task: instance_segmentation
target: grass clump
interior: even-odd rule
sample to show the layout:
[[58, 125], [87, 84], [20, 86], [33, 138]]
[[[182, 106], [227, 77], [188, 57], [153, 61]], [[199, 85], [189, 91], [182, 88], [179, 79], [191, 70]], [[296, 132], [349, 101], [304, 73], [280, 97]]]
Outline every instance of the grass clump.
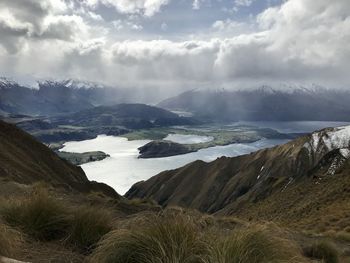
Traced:
[[6, 202], [0, 206], [0, 214], [5, 221], [10, 225], [20, 229], [30, 237], [40, 241], [65, 240], [65, 245], [71, 245], [80, 250], [85, 254], [90, 252], [101, 238], [112, 229], [112, 218], [108, 212], [102, 208], [81, 206], [79, 207], [69, 205], [54, 198], [49, 195], [48, 191], [43, 188], [37, 188], [28, 198], [19, 200]]
[[220, 240], [215, 240], [215, 244], [213, 245], [212, 260], [213, 263], [257, 263], [292, 262], [304, 262], [299, 247], [293, 242], [275, 235], [281, 231], [275, 227], [273, 231], [271, 231], [265, 226], [248, 226], [250, 227], [240, 229], [235, 231], [228, 236]]
[[189, 217], [175, 215], [171, 217], [150, 216], [142, 226], [138, 226], [128, 230], [119, 230], [111, 232], [100, 244], [91, 258], [91, 262], [110, 263], [175, 263], [179, 262], [184, 263], [200, 263], [208, 262], [209, 252], [208, 246], [203, 240], [200, 231]]
[[46, 190], [38, 189], [29, 198], [25, 200], [8, 202], [2, 206], [1, 213], [5, 221], [12, 226], [19, 226], [24, 232], [37, 239], [42, 240], [51, 240], [63, 237], [66, 232], [68, 225], [68, 223], [65, 215], [66, 211], [64, 206], [49, 196]]
[[111, 231], [112, 227], [112, 220], [111, 216], [109, 212], [103, 209], [91, 207], [82, 207], [74, 211], [70, 220], [69, 235], [67, 239], [69, 242], [84, 252], [90, 252], [101, 238], [101, 237]]
[[320, 241], [322, 242], [317, 242], [315, 243], [311, 246], [304, 249], [304, 255], [308, 257], [314, 259], [321, 260], [325, 263], [338, 263], [339, 261], [339, 253], [335, 246], [331, 243], [326, 241]]
[[17, 248], [20, 242], [21, 238], [19, 233], [6, 225], [0, 222], [0, 256], [3, 256], [10, 257], [14, 255]]

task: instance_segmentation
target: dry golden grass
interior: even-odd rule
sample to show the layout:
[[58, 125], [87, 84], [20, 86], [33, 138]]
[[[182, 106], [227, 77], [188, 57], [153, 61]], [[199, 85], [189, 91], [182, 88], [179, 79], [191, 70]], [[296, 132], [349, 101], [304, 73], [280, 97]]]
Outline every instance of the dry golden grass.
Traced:
[[13, 226], [20, 227], [24, 232], [33, 237], [40, 240], [52, 240], [63, 237], [66, 231], [68, 224], [65, 216], [66, 210], [63, 204], [52, 198], [44, 188], [37, 188], [28, 199], [16, 200], [12, 200], [2, 204], [0, 212], [4, 220], [9, 224]]
[[210, 251], [199, 230], [190, 217], [175, 215], [172, 217], [150, 216], [146, 221], [145, 225], [136, 226], [128, 230], [117, 230], [112, 232], [101, 242], [99, 246], [93, 254], [91, 258], [91, 262], [109, 263], [109, 262], [118, 263], [168, 263], [172, 262], [193, 263], [204, 263], [208, 261]]
[[46, 188], [39, 187], [35, 187], [33, 193], [29, 196], [18, 199], [0, 202], [0, 215], [6, 223], [14, 227], [17, 227], [31, 238], [40, 241], [44, 241], [64, 240], [67, 242], [61, 242], [78, 249], [83, 253], [89, 253], [100, 239], [104, 235], [112, 229], [112, 218], [109, 212], [103, 208], [97, 207], [80, 206], [70, 205], [66, 202], [56, 199], [50, 196]]
[[241, 225], [230, 230], [224, 231], [214, 217], [208, 216], [199, 217], [172, 209], [156, 216], [152, 215], [143, 221], [139, 219], [139, 224], [130, 228], [120, 229], [111, 232], [102, 240], [90, 258], [90, 262], [111, 263], [188, 263], [271, 263], [277, 262], [294, 263], [308, 262], [303, 256], [301, 248], [292, 240], [288, 238], [289, 234], [274, 225]]
[[19, 232], [4, 224], [0, 222], [0, 256], [3, 256], [10, 257], [16, 254], [17, 253], [17, 249], [20, 244], [22, 240], [22, 238]]
[[308, 262], [303, 258], [301, 248], [292, 239], [288, 238], [289, 234], [283, 231], [277, 226], [270, 224], [263, 225], [250, 225], [234, 231], [224, 238], [216, 238], [213, 247], [212, 258], [211, 263], [274, 263], [280, 262], [297, 263]]
[[310, 258], [320, 260], [324, 263], [338, 263], [339, 261], [339, 253], [337, 249], [334, 244], [328, 241], [319, 241], [321, 242], [316, 242], [309, 247], [304, 248], [304, 254]]
[[105, 209], [94, 207], [80, 207], [72, 213], [72, 215], [69, 221], [68, 237], [67, 240], [72, 244], [85, 253], [90, 252], [94, 247], [99, 240], [103, 236], [112, 230], [112, 217], [110, 213]]

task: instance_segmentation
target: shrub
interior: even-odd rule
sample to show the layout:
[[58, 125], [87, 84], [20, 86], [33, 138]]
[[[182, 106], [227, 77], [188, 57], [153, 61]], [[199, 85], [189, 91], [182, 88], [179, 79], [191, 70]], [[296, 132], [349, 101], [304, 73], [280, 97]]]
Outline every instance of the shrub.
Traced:
[[68, 223], [65, 214], [65, 208], [62, 204], [51, 198], [45, 190], [39, 189], [32, 194], [27, 200], [8, 202], [2, 206], [1, 213], [5, 221], [7, 221], [10, 225], [22, 227], [23, 231], [40, 240], [52, 240], [63, 236], [67, 229]]
[[82, 207], [74, 211], [70, 221], [69, 235], [67, 240], [74, 245], [85, 252], [90, 252], [103, 235], [107, 234], [112, 228], [112, 219], [109, 213], [105, 210], [92, 207]]
[[305, 262], [302, 258], [301, 253], [297, 246], [294, 242], [275, 236], [275, 235], [280, 230], [270, 231], [264, 226], [252, 226], [235, 231], [227, 237], [220, 240], [215, 240], [215, 244], [213, 245], [212, 260], [213, 263], [258, 263], [289, 262]]
[[337, 250], [333, 244], [329, 242], [325, 241], [321, 241], [321, 242], [314, 243], [313, 245], [304, 249], [304, 253], [307, 257], [315, 259], [321, 260], [326, 263], [338, 263], [339, 261], [339, 255]]
[[188, 217], [177, 215], [170, 217], [162, 217], [150, 216], [144, 225], [136, 227], [130, 230], [119, 230], [111, 232], [107, 237], [100, 242], [99, 246], [91, 258], [91, 262], [110, 263], [167, 263], [171, 262], [192, 263], [196, 263], [207, 262], [209, 251], [207, 244], [202, 240], [200, 232], [192, 221]]

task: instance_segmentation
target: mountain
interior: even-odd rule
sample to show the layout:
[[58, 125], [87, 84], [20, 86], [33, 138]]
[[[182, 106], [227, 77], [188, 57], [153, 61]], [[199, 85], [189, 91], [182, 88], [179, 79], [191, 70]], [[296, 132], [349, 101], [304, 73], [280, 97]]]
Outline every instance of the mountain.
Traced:
[[161, 126], [174, 125], [175, 122], [180, 125], [187, 124], [190, 119], [181, 117], [174, 113], [160, 108], [143, 104], [119, 104], [112, 106], [102, 106], [93, 108], [69, 115], [57, 117], [53, 119], [53, 123], [69, 125], [73, 124], [77, 126], [120, 126], [131, 129], [147, 128], [151, 128], [155, 126]]
[[80, 95], [78, 91], [65, 86], [64, 83], [50, 81], [38, 83], [39, 88], [37, 89], [25, 87], [13, 81], [5, 79], [0, 79], [0, 110], [8, 113], [15, 114], [40, 115], [52, 115], [73, 112], [93, 107], [92, 103], [87, 100], [84, 96]]
[[270, 87], [264, 86], [258, 89], [233, 91], [225, 90], [218, 91], [208, 90], [193, 90], [165, 100], [158, 104], [158, 106], [166, 109], [189, 112], [193, 113], [196, 117], [217, 121], [299, 121], [303, 120], [314, 121], [350, 121], [350, 91], [344, 90], [330, 90], [319, 87], [307, 88], [296, 88], [274, 89]]
[[42, 142], [48, 143], [90, 139], [94, 138], [98, 135], [103, 134], [117, 136], [128, 133], [133, 130], [178, 125], [188, 125], [201, 123], [193, 118], [181, 117], [174, 113], [160, 108], [143, 104], [119, 104], [111, 106], [101, 106], [88, 109], [74, 113], [56, 116], [46, 117], [34, 117], [19, 115], [13, 115], [2, 117], [5, 121], [16, 124], [19, 128], [23, 129], [31, 134]]
[[144, 89], [138, 88], [122, 88], [109, 86], [92, 82], [80, 81], [68, 79], [69, 80], [50, 80], [38, 81], [35, 88], [26, 86], [5, 78], [0, 78], [0, 115], [11, 114], [21, 114], [37, 116], [38, 115], [51, 116], [72, 113], [102, 105], [113, 105], [123, 103], [154, 103], [164, 98], [164, 93], [155, 88]]
[[319, 217], [325, 218], [329, 215], [344, 213], [340, 215], [340, 219], [350, 223], [345, 211], [350, 212], [350, 126], [346, 127], [325, 129], [297, 139], [285, 144], [246, 155], [230, 158], [223, 157], [209, 163], [197, 161], [175, 170], [162, 172], [148, 180], [135, 184], [125, 196], [129, 198], [148, 198], [153, 199], [163, 206], [170, 206], [175, 205], [197, 209], [203, 212], [225, 215], [239, 215], [243, 217], [264, 219], [298, 223], [303, 219], [307, 219], [310, 224]]
[[30, 135], [19, 129], [16, 126], [0, 121], [0, 179], [7, 181], [15, 181], [24, 184], [31, 184], [39, 182], [45, 182], [53, 186], [74, 190], [80, 192], [102, 192], [108, 196], [117, 197], [119, 196], [113, 189], [106, 185], [94, 182], [90, 182], [81, 168], [70, 164], [59, 157], [47, 147], [39, 142]]

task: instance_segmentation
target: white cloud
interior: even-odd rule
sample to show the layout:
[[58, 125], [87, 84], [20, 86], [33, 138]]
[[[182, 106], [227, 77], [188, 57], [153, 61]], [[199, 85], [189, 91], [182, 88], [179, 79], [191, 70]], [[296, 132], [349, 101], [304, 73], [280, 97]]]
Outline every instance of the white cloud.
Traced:
[[235, 0], [234, 2], [235, 6], [243, 6], [247, 7], [251, 5], [254, 1], [255, 0]]
[[[4, 47], [0, 52], [0, 70], [17, 74], [31, 74], [49, 77], [60, 76], [131, 84], [164, 83], [182, 86], [188, 83], [229, 83], [242, 80], [257, 81], [308, 81], [341, 85], [349, 83], [350, 53], [350, 5], [348, 0], [338, 0], [329, 4], [328, 0], [290, 0], [279, 6], [267, 9], [258, 16], [256, 22], [258, 28], [254, 33], [233, 20], [217, 20], [208, 31], [215, 37], [207, 37], [203, 40], [178, 41], [164, 40], [130, 40], [114, 42], [108, 33], [98, 34], [101, 30], [92, 28], [82, 17], [69, 14], [62, 14], [62, 8], [50, 7], [46, 9], [39, 5], [33, 5], [32, 10], [36, 10], [37, 16], [25, 15], [25, 11], [22, 7], [15, 11], [13, 2], [0, 11], [0, 45]], [[146, 12], [145, 1], [129, 3], [118, 1], [125, 13], [153, 14], [159, 11], [162, 5], [155, 5]], [[138, 24], [116, 19], [113, 23], [116, 29], [120, 30]], [[32, 67], [32, 61], [36, 61], [36, 67]], [[237, 28], [241, 30], [234, 34], [228, 32], [236, 32]], [[219, 34], [210, 31], [224, 32]], [[35, 37], [41, 38], [39, 42]]]
[[84, 0], [87, 5], [91, 7], [95, 7], [99, 4], [101, 4], [107, 6], [113, 6], [118, 12], [128, 14], [141, 14], [147, 17], [150, 17], [154, 15], [160, 11], [161, 7], [166, 5], [168, 4], [170, 0]]
[[215, 21], [212, 25], [212, 29], [216, 32], [227, 37], [232, 35], [236, 35], [249, 32], [252, 26], [245, 23], [229, 19], [225, 19], [227, 20], [219, 20]]
[[200, 9], [200, 7], [201, 1], [199, 0], [194, 0], [192, 6], [193, 9], [196, 10]]

